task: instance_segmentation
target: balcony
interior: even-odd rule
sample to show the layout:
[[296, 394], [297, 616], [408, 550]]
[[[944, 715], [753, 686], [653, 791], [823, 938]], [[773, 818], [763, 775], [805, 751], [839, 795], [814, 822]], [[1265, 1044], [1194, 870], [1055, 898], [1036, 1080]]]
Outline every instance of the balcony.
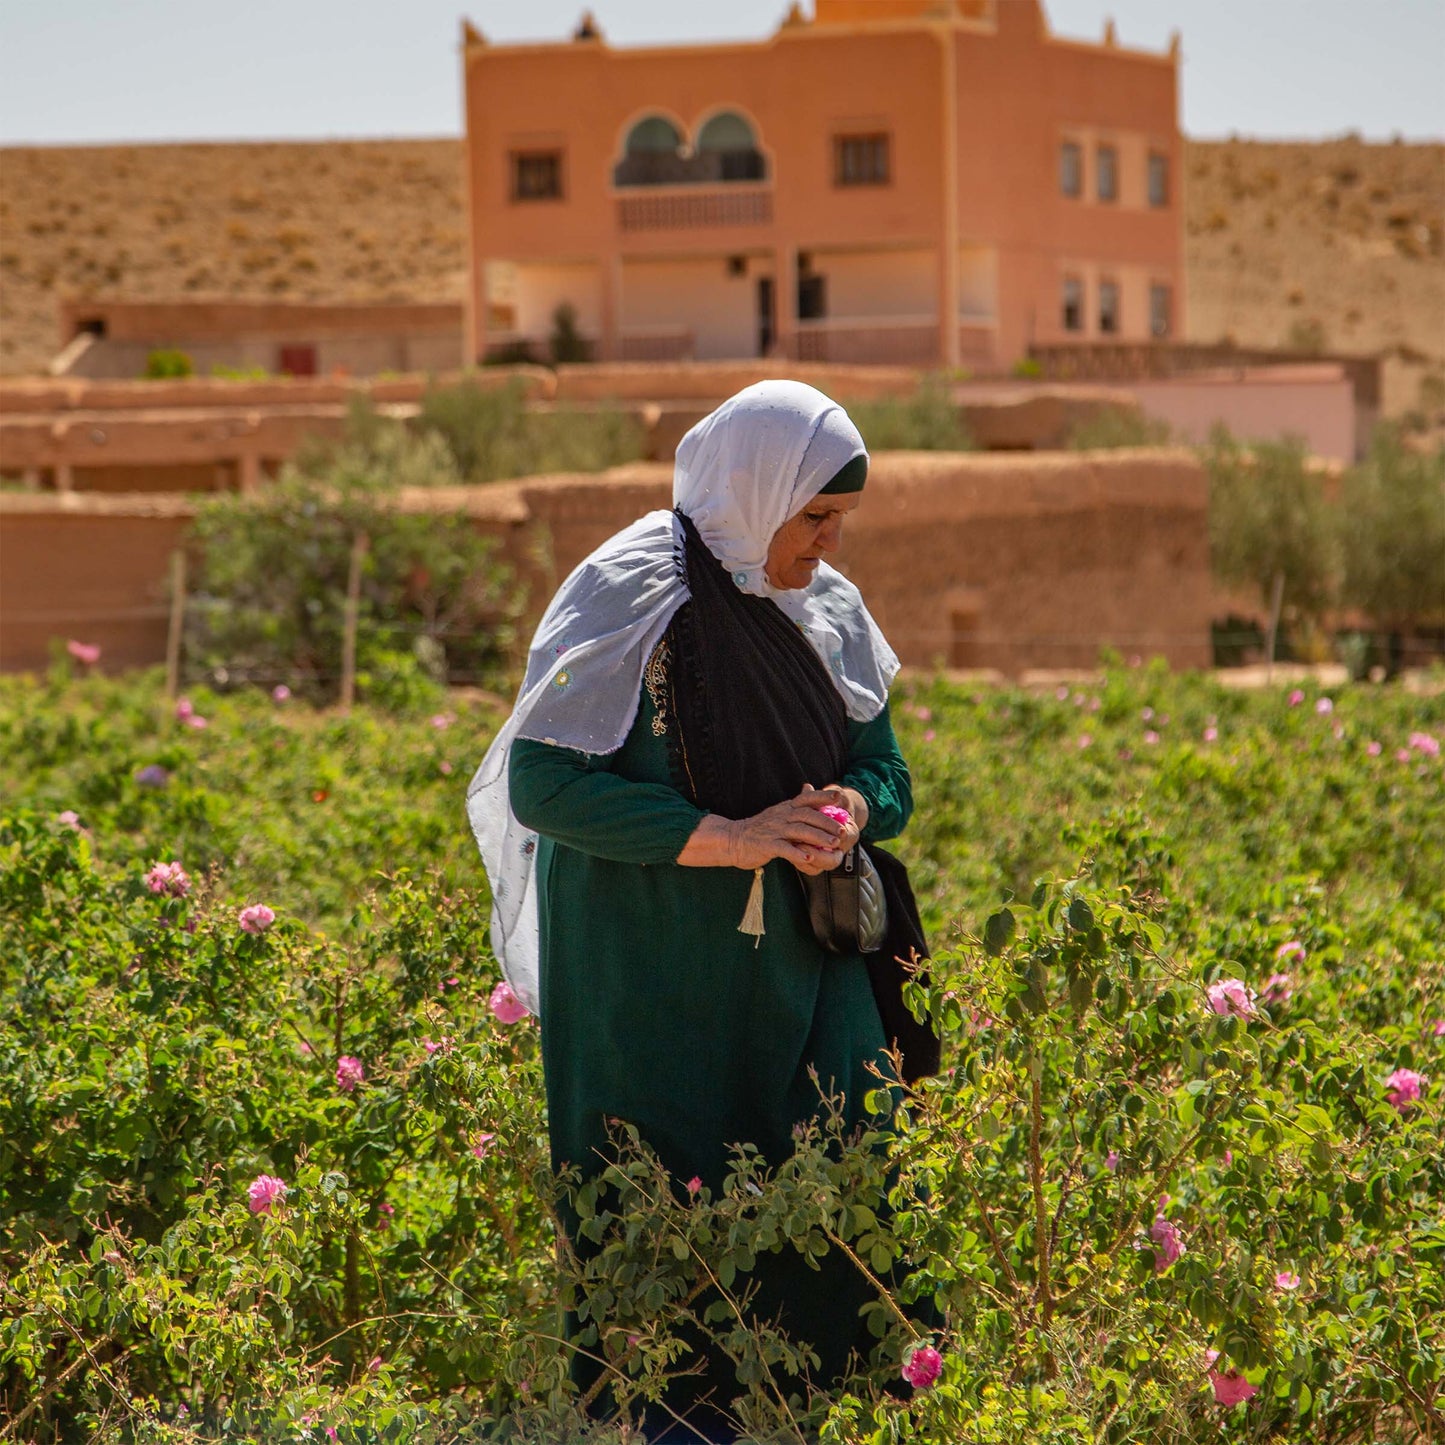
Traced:
[[623, 195], [616, 198], [620, 230], [628, 233], [736, 226], [770, 225], [773, 215], [771, 186], [730, 185], [703, 189], [686, 186], [633, 195]]
[[676, 151], [639, 151], [630, 153], [614, 166], [614, 185], [619, 188], [658, 186], [710, 185], [764, 181], [767, 177], [765, 158], [759, 150], [750, 148], [729, 150], [704, 150], [689, 154]]

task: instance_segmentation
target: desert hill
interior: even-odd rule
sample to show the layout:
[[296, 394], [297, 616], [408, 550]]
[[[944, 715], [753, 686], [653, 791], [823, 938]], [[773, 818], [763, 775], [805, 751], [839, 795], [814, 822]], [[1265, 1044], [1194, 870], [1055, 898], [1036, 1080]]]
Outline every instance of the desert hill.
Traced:
[[[299, 299], [460, 299], [464, 291], [466, 239], [458, 140], [0, 148], [0, 373], [37, 371], [56, 350], [55, 301], [62, 294], [158, 297], [201, 295]], [[1433, 374], [1445, 385], [1445, 144], [1366, 143], [1344, 138], [1320, 143], [1188, 142], [1184, 176], [1188, 337], [1203, 341], [1231, 335], [1240, 344], [1318, 346], [1353, 352], [1390, 351], [1386, 406], [1395, 412], [1417, 404], [1421, 380]]]

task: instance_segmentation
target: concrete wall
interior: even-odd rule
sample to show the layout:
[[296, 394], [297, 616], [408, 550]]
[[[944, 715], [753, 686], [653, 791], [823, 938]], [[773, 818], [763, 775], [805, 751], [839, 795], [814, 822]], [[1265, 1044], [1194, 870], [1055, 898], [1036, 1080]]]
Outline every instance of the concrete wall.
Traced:
[[[690, 339], [690, 355], [700, 361], [758, 355], [757, 268], [749, 267], [740, 274], [730, 272], [726, 255], [688, 259], [648, 259], [624, 260], [621, 267], [620, 317], [623, 340], [631, 332], [642, 333], [684, 330]], [[678, 317], [687, 317], [686, 327], [678, 327]]]
[[[850, 522], [839, 564], [857, 583], [902, 660], [913, 665], [1021, 669], [1093, 666], [1102, 647], [1166, 657], [1176, 666], [1207, 666], [1212, 595], [1208, 568], [1207, 479], [1189, 455], [1166, 450], [1075, 456], [991, 456], [900, 453], [877, 457], [863, 506]], [[107, 667], [160, 662], [164, 654], [166, 568], [192, 511], [181, 499], [0, 494], [0, 545], [8, 563], [0, 574], [0, 668], [43, 667], [51, 638], [78, 637], [103, 644]], [[501, 539], [515, 566], [533, 581], [534, 612], [565, 573], [602, 540], [647, 510], [671, 505], [671, 467], [640, 463], [600, 477], [567, 476], [408, 496], [406, 504], [424, 511], [460, 510]], [[536, 559], [543, 539], [553, 562], [544, 570]]]

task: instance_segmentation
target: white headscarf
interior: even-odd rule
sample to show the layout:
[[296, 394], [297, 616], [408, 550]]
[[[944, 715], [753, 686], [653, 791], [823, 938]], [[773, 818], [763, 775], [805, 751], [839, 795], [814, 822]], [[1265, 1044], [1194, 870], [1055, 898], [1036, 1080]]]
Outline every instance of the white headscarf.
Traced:
[[[489, 748], [467, 791], [468, 813], [492, 888], [491, 944], [516, 995], [537, 1013], [539, 940], [535, 872], [536, 836], [513, 817], [507, 791], [512, 741], [522, 737], [600, 755], [620, 748], [637, 714], [645, 664], [685, 599], [682, 525], [671, 511], [655, 511], [632, 523], [583, 560], [562, 585], [538, 625], [514, 711]], [[677, 451], [673, 500], [744, 591], [772, 599], [798, 626], [824, 662], [851, 718], [867, 722], [881, 711], [899, 664], [852, 583], [823, 562], [806, 589], [775, 590], [763, 572], [772, 536], [850, 461], [867, 453], [861, 437], [842, 408], [811, 386], [791, 381], [765, 381], [741, 391], [688, 431]]]

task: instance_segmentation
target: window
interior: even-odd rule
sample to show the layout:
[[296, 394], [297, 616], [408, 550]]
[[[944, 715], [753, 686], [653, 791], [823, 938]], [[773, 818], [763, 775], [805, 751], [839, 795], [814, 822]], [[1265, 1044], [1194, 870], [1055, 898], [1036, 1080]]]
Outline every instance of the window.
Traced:
[[315, 376], [317, 372], [317, 347], [311, 344], [286, 344], [279, 347], [278, 364], [277, 370], [280, 374], [295, 377]]
[[1099, 145], [1096, 159], [1097, 169], [1097, 199], [1101, 202], [1115, 202], [1118, 197], [1117, 149], [1109, 145]]
[[1061, 193], [1067, 198], [1078, 198], [1082, 192], [1082, 158], [1080, 145], [1073, 142], [1063, 142], [1060, 151], [1060, 183]]
[[1168, 156], [1152, 151], [1148, 158], [1148, 202], [1151, 207], [1161, 208], [1169, 205], [1169, 175]]
[[691, 159], [683, 156], [684, 136], [673, 122], [659, 113], [643, 117], [633, 125], [625, 138], [623, 159], [613, 167], [614, 184], [621, 187], [686, 184], [694, 179]]
[[1150, 288], [1150, 335], [1157, 338], [1170, 336], [1172, 329], [1172, 288], [1166, 284], [1153, 284]]
[[558, 150], [543, 151], [515, 151], [511, 153], [511, 198], [515, 202], [562, 199], [562, 153]]
[[677, 128], [666, 117], [653, 115], [644, 118], [635, 124], [628, 134], [625, 146], [626, 154], [633, 155], [643, 153], [676, 153], [682, 147], [682, 137]]
[[751, 126], [745, 118], [734, 112], [725, 111], [712, 115], [698, 132], [696, 162], [699, 172], [698, 180], [706, 181], [755, 181], [765, 179], [765, 163]]
[[1119, 332], [1119, 286], [1114, 280], [1101, 280], [1099, 288], [1099, 311], [1098, 328], [1101, 333], [1112, 334]]
[[802, 320], [821, 320], [827, 316], [827, 299], [826, 278], [822, 273], [799, 274], [797, 289], [797, 319]]
[[890, 179], [890, 136], [885, 133], [861, 135], [835, 136], [835, 186], [849, 186], [887, 185]]
[[1064, 330], [1071, 332], [1082, 332], [1084, 328], [1084, 303], [1083, 284], [1079, 277], [1069, 276], [1063, 280], [1063, 297], [1062, 318]]

